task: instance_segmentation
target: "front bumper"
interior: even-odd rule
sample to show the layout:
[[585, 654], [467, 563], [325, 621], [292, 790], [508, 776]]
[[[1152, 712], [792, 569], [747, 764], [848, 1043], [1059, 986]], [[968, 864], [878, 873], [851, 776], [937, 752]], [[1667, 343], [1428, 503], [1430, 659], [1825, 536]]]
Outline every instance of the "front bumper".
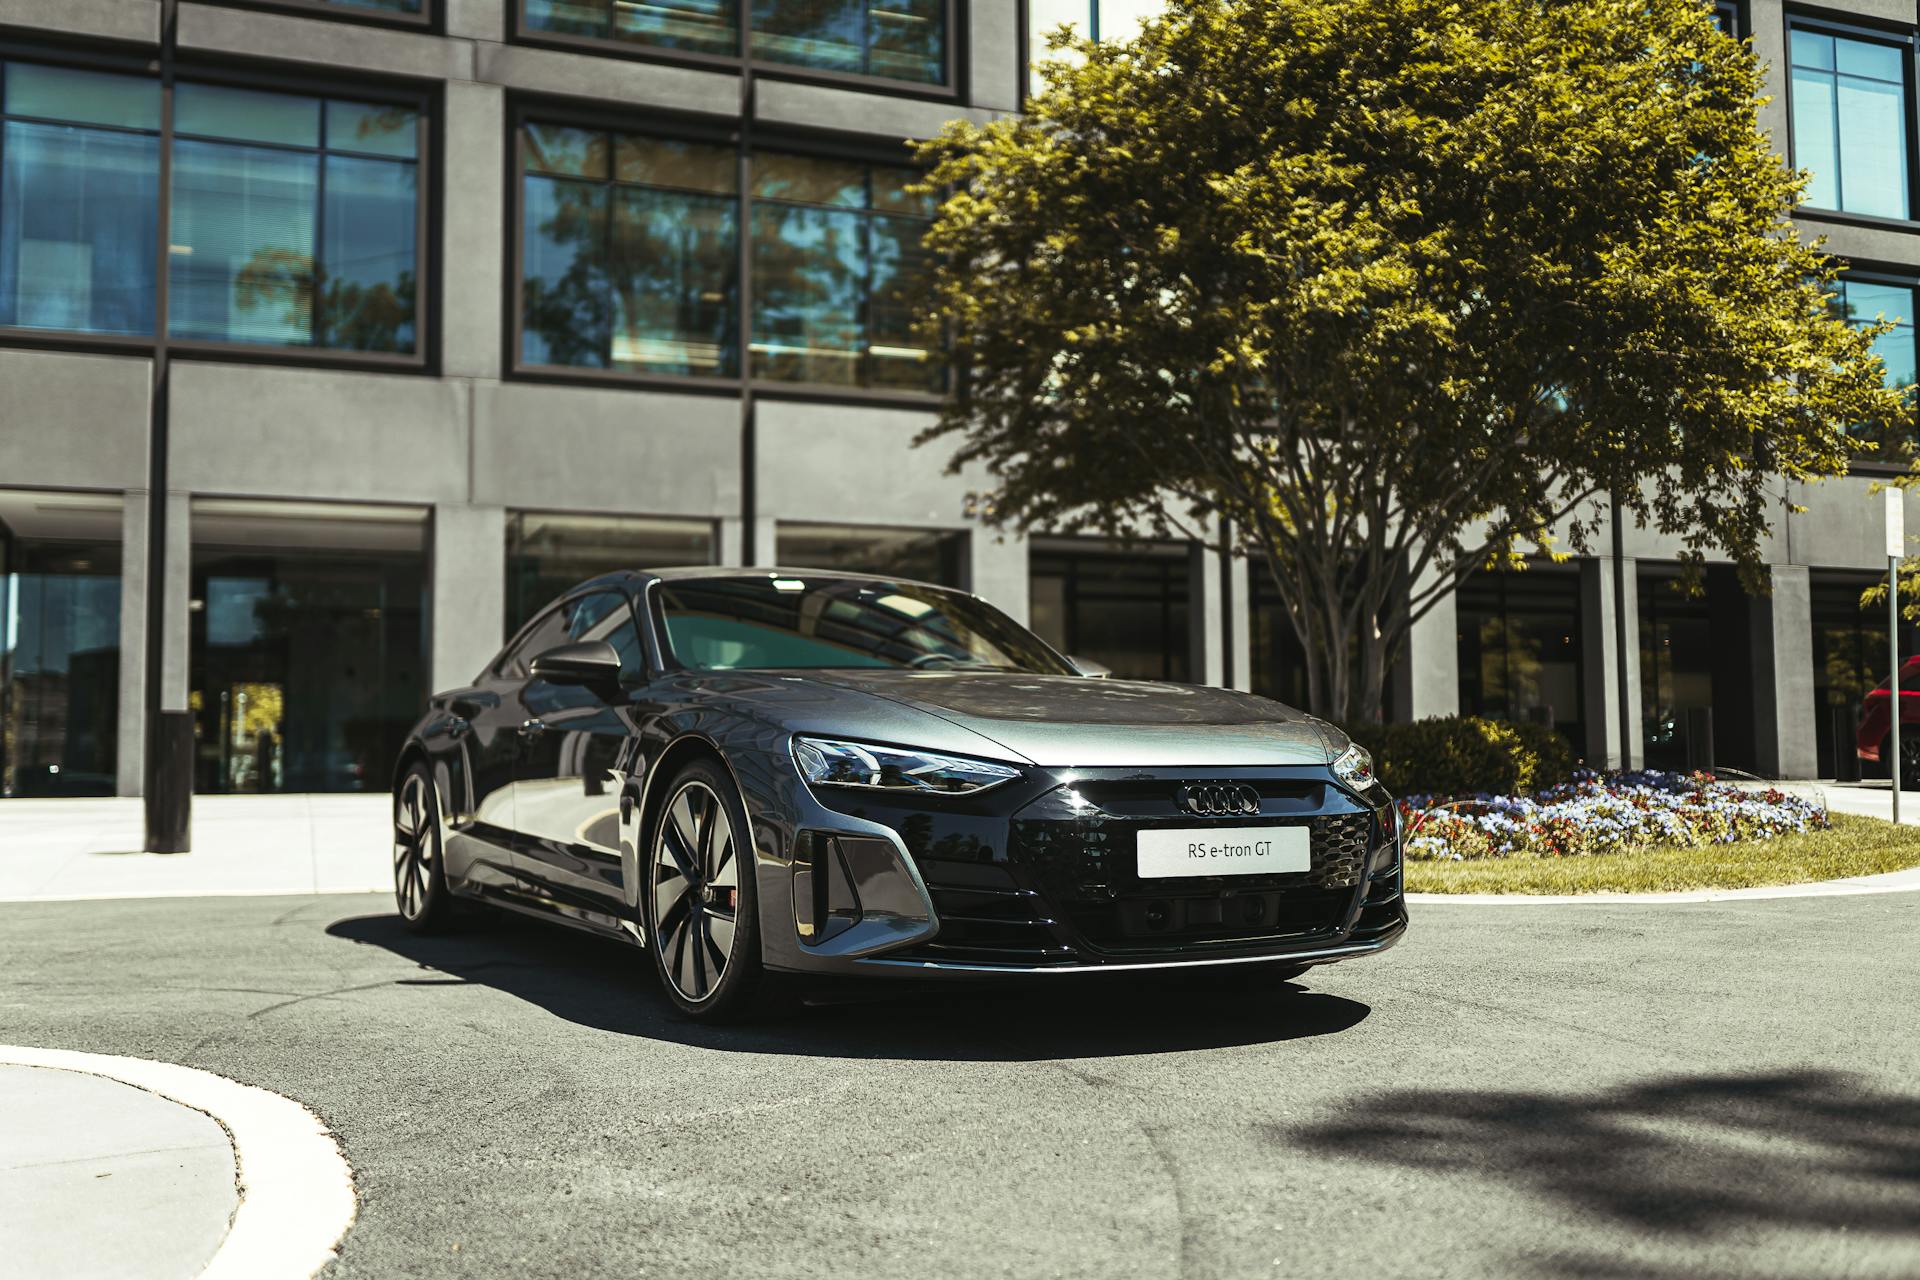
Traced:
[[[933, 798], [909, 802], [852, 791], [819, 795], [847, 823], [819, 822], [796, 841], [794, 968], [897, 976], [1091, 972], [1266, 963], [1321, 964], [1379, 952], [1396, 943], [1406, 927], [1397, 823], [1384, 791], [1350, 792], [1322, 768], [1051, 770], [976, 798]], [[1286, 874], [1141, 879], [1136, 872], [1135, 835], [1145, 829], [1304, 825], [1311, 831], [1309, 870]], [[1245, 782], [1260, 794], [1259, 813], [1225, 820], [1182, 814], [1175, 801], [1181, 784], [1196, 781]]]

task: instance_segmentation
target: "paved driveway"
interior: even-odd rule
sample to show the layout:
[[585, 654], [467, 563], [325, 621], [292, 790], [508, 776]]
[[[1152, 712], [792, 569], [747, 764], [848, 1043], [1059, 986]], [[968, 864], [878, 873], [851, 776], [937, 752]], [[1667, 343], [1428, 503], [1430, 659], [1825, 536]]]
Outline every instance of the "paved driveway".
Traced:
[[672, 1019], [632, 952], [513, 921], [422, 942], [400, 932], [384, 898], [191, 899], [0, 905], [0, 1040], [171, 1059], [281, 1091], [315, 1108], [341, 1136], [364, 1202], [335, 1273], [354, 1276], [1266, 1276], [1819, 1277], [1920, 1275], [1920, 894], [1669, 907], [1425, 908], [1407, 942], [1387, 957], [1311, 974], [1301, 988], [1252, 994], [1197, 985], [1049, 986], [1039, 995], [914, 992], [893, 1000], [822, 1007], [752, 1030], [705, 1031]]

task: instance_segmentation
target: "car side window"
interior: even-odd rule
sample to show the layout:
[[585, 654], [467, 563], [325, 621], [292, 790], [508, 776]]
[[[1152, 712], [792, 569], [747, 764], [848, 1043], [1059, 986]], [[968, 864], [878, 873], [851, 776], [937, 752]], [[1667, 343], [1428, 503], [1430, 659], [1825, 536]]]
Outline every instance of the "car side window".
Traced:
[[598, 592], [573, 602], [573, 610], [568, 626], [568, 638], [575, 642], [604, 640], [612, 644], [621, 658], [620, 681], [630, 687], [644, 683], [647, 675], [646, 662], [633, 612], [624, 594], [616, 592]]
[[526, 679], [532, 658], [549, 649], [568, 642], [570, 611], [565, 604], [550, 610], [536, 621], [523, 635], [520, 641], [500, 657], [493, 670], [495, 676], [502, 679]]

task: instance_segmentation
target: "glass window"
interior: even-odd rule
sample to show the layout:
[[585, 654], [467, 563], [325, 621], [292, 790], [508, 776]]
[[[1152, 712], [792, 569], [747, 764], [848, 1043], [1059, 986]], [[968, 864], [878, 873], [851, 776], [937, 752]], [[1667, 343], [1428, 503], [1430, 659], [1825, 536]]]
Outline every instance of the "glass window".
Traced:
[[1519, 572], [1480, 571], [1469, 575], [1456, 590], [1456, 645], [1461, 713], [1514, 723], [1534, 723], [1555, 727], [1577, 756], [1585, 752], [1583, 703], [1580, 589], [1577, 572], [1538, 566]]
[[308, 504], [196, 500], [193, 511], [190, 705], [196, 717], [196, 789], [204, 793], [381, 791], [426, 695], [424, 511]]
[[1715, 21], [1722, 32], [1737, 37], [1741, 36], [1740, 5], [1733, 0], [1717, 0], [1713, 7]]
[[914, 332], [916, 291], [929, 261], [920, 243], [932, 212], [932, 199], [905, 191], [918, 176], [911, 170], [776, 154], [756, 155], [754, 161], [753, 220], [754, 289], [753, 374], [766, 379], [855, 387], [936, 390], [944, 385], [944, 368]]
[[816, 524], [781, 524], [777, 528], [776, 560], [782, 565], [872, 574], [961, 587], [968, 534], [961, 531], [885, 528]]
[[399, 354], [416, 351], [419, 115], [411, 109], [183, 83], [177, 88], [170, 259], [169, 328], [173, 337]]
[[737, 377], [738, 198], [735, 152], [718, 146], [536, 124], [523, 128], [523, 285], [521, 359], [527, 364], [699, 376]]
[[1189, 620], [1190, 564], [1184, 548], [1157, 548], [1139, 552], [1067, 549], [1063, 546], [1036, 549], [1030, 557], [1030, 616], [1033, 630], [1062, 652], [1107, 666], [1117, 678], [1188, 681], [1192, 670]]
[[[754, 0], [749, 13], [752, 29], [749, 42], [753, 58], [825, 71], [937, 85], [947, 83], [947, 0]], [[611, 41], [641, 47], [687, 51], [732, 58], [740, 56], [740, 12], [734, 0], [522, 0], [521, 25], [526, 32]]]
[[[1861, 327], [1889, 319], [1894, 326], [1874, 339], [1873, 350], [1885, 363], [1887, 385], [1904, 390], [1912, 405], [1916, 371], [1915, 289], [1913, 285], [1844, 278], [1835, 285], [1834, 299], [1850, 323]], [[1860, 427], [1859, 434], [1878, 443], [1889, 432], [1879, 424]], [[1893, 430], [1903, 437], [1912, 435], [1912, 422], [1895, 423]]]
[[506, 569], [507, 631], [512, 632], [540, 608], [585, 581], [610, 572], [708, 564], [714, 561], [715, 544], [712, 524], [698, 521], [525, 512], [510, 512], [507, 521]]
[[633, 45], [727, 56], [738, 54], [737, 18], [734, 0], [524, 0], [523, 29], [531, 32], [612, 40]]
[[636, 685], [644, 683], [647, 677], [647, 665], [633, 612], [625, 594], [609, 590], [588, 595], [561, 610], [567, 621], [568, 642], [578, 643], [603, 640], [613, 645], [620, 658], [619, 678], [623, 684]]
[[1815, 207], [1897, 218], [1909, 217], [1906, 47], [1795, 27], [1791, 33], [1793, 138], [1795, 164], [1811, 173], [1806, 202]]
[[104, 334], [151, 335], [155, 308], [160, 112], [158, 83], [140, 78], [19, 63], [0, 64], [0, 326]]
[[928, 84], [945, 83], [946, 37], [946, 0], [754, 0], [752, 50], [756, 58], [830, 71]]
[[116, 781], [120, 655], [121, 557], [119, 501], [110, 497], [0, 491], [0, 796], [112, 795]]
[[865, 578], [814, 579], [747, 575], [666, 581], [656, 593], [672, 654], [682, 665], [701, 670], [840, 668], [909, 668], [931, 670], [986, 668], [1069, 675], [1069, 670], [1030, 633], [981, 600], [937, 587]]

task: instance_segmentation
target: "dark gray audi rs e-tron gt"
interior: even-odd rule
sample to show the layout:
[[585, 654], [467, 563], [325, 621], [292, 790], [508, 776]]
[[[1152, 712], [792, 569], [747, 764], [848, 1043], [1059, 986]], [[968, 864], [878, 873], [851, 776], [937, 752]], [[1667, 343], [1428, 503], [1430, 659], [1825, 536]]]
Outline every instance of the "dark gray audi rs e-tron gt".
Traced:
[[1092, 971], [1250, 965], [1275, 977], [1388, 948], [1406, 929], [1397, 816], [1365, 753], [1335, 728], [1265, 698], [1215, 688], [1094, 678], [977, 596], [921, 583], [807, 570], [691, 568], [606, 575], [576, 587], [525, 626], [469, 687], [435, 696], [397, 761], [395, 874], [399, 912], [417, 930], [441, 925], [458, 898], [480, 898], [646, 946], [671, 999], [690, 1016], [719, 1019], [742, 1012], [768, 973], [1069, 980]]

